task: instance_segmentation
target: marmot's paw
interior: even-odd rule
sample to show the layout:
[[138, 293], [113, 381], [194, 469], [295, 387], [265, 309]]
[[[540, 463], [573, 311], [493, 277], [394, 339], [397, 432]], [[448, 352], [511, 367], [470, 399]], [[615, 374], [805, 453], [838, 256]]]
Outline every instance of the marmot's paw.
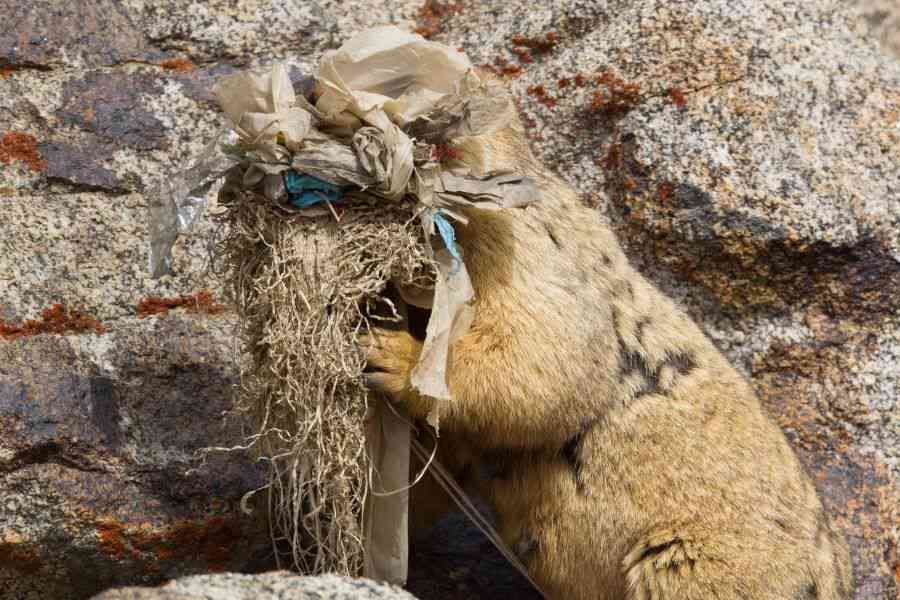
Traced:
[[410, 375], [417, 362], [423, 345], [405, 330], [392, 330], [373, 328], [370, 333], [361, 335], [358, 339], [360, 346], [365, 349], [367, 358], [366, 381], [368, 387], [386, 394], [395, 402], [408, 401], [413, 393], [410, 383]]

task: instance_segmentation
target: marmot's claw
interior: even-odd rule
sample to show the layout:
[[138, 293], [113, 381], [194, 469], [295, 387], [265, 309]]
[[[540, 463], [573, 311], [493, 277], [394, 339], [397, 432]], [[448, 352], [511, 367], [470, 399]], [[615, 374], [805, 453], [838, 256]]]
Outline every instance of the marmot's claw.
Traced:
[[422, 345], [406, 331], [374, 328], [369, 333], [360, 335], [357, 339], [358, 344], [366, 351], [367, 366], [364, 376], [367, 387], [384, 393], [396, 400], [402, 400], [403, 395], [409, 391], [410, 375], [417, 361]]

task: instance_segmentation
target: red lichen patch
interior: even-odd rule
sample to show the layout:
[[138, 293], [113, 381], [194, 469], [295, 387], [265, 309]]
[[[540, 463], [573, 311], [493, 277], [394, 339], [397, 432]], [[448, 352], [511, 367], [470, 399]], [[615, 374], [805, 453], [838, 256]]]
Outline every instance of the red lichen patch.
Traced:
[[512, 38], [513, 45], [528, 48], [536, 54], [541, 54], [551, 51], [557, 44], [557, 33], [551, 31], [546, 34], [544, 38], [531, 38], [520, 35], [514, 35]]
[[579, 73], [575, 75], [574, 80], [575, 85], [580, 88], [585, 86], [587, 82], [587, 79], [583, 74]]
[[665, 181], [660, 183], [657, 187], [657, 192], [659, 200], [664, 203], [668, 202], [672, 197], [674, 189], [671, 183]]
[[526, 48], [516, 47], [511, 48], [511, 52], [517, 56], [520, 63], [526, 64], [530, 64], [534, 62], [531, 52]]
[[427, 39], [432, 38], [443, 31], [443, 22], [448, 16], [462, 12], [464, 6], [460, 3], [441, 2], [437, 0], [427, 0], [419, 12], [419, 25], [415, 30], [415, 32]]
[[46, 162], [41, 158], [37, 148], [37, 143], [35, 138], [29, 134], [14, 132], [6, 132], [0, 139], [0, 163], [9, 164], [16, 160], [24, 162], [32, 171], [42, 171], [46, 169]]
[[0, 68], [0, 79], [7, 78], [11, 76], [14, 71], [13, 69], [9, 68]]
[[563, 77], [557, 81], [557, 87], [561, 89], [568, 87], [570, 85], [571, 81], [569, 78]]
[[59, 302], [41, 312], [41, 319], [29, 319], [20, 324], [12, 324], [0, 318], [0, 338], [10, 340], [42, 334], [57, 335], [91, 333], [102, 334], [106, 332], [105, 328], [95, 317], [68, 308]]
[[591, 111], [610, 118], [624, 116], [640, 102], [641, 98], [639, 85], [627, 82], [608, 71], [603, 71], [594, 79], [599, 88], [592, 94], [590, 107]]
[[547, 91], [543, 85], [534, 85], [527, 88], [527, 93], [536, 98], [539, 103], [550, 108], [556, 107], [556, 99], [548, 95]]
[[186, 58], [175, 58], [166, 60], [160, 63], [160, 65], [163, 69], [180, 73], [187, 73], [193, 71], [197, 66], [190, 60]]
[[19, 544], [9, 543], [0, 544], [0, 568], [12, 569], [24, 575], [32, 575], [41, 570], [43, 563], [37, 554], [30, 549], [21, 547]]
[[521, 66], [512, 63], [501, 57], [499, 57], [494, 60], [494, 65], [488, 65], [486, 68], [494, 73], [512, 77], [517, 77], [523, 72]]
[[620, 168], [622, 161], [622, 151], [620, 143], [611, 143], [605, 158], [601, 159], [600, 163], [608, 172], [614, 172]]
[[455, 160], [461, 158], [461, 154], [459, 151], [448, 144], [445, 143], [441, 144], [434, 145], [434, 159], [438, 162], [442, 162], [446, 160]]
[[686, 104], [686, 97], [684, 92], [680, 88], [674, 87], [668, 90], [668, 96], [674, 105], [679, 108], [683, 108]]
[[201, 291], [197, 293], [170, 298], [151, 296], [140, 301], [137, 308], [137, 314], [140, 319], [149, 316], [167, 314], [171, 309], [183, 308], [190, 312], [214, 315], [225, 311], [226, 307], [216, 302], [213, 294], [207, 291]]

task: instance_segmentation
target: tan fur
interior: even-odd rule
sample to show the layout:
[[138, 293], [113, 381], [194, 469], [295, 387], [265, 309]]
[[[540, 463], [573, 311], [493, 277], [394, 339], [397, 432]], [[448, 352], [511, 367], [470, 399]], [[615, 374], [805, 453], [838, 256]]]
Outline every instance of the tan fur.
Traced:
[[[470, 331], [451, 348], [448, 380], [454, 400], [441, 403], [441, 458], [461, 478], [495, 506], [503, 540], [516, 552], [551, 599], [681, 600], [844, 599], [851, 597], [850, 568], [846, 544], [833, 530], [812, 485], [781, 432], [764, 413], [749, 385], [679, 308], [632, 269], [610, 229], [570, 188], [536, 163], [518, 124], [487, 139], [468, 139], [459, 145], [466, 163], [483, 169], [512, 168], [537, 178], [543, 190], [543, 202], [525, 209], [472, 214], [469, 226], [456, 228], [476, 293], [475, 320]], [[408, 332], [384, 330], [369, 341], [373, 383], [417, 418], [425, 417], [433, 402], [412, 392], [408, 381], [421, 345]], [[413, 521], [422, 527], [439, 515], [446, 502], [428, 482], [413, 490]]]

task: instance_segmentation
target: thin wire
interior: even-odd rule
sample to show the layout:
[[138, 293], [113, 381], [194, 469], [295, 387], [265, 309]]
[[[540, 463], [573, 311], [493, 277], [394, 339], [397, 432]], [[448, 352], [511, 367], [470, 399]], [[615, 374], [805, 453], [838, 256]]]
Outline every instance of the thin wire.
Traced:
[[[437, 481], [450, 496], [463, 512], [492, 543], [497, 549], [526, 579], [542, 597], [547, 598], [546, 594], [530, 576], [525, 566], [503, 541], [499, 534], [490, 523], [477, 509], [466, 494], [439, 461], [433, 459], [430, 471]], [[420, 460], [424, 460], [427, 453], [425, 449], [417, 439], [413, 438], [411, 442], [411, 447]]]

